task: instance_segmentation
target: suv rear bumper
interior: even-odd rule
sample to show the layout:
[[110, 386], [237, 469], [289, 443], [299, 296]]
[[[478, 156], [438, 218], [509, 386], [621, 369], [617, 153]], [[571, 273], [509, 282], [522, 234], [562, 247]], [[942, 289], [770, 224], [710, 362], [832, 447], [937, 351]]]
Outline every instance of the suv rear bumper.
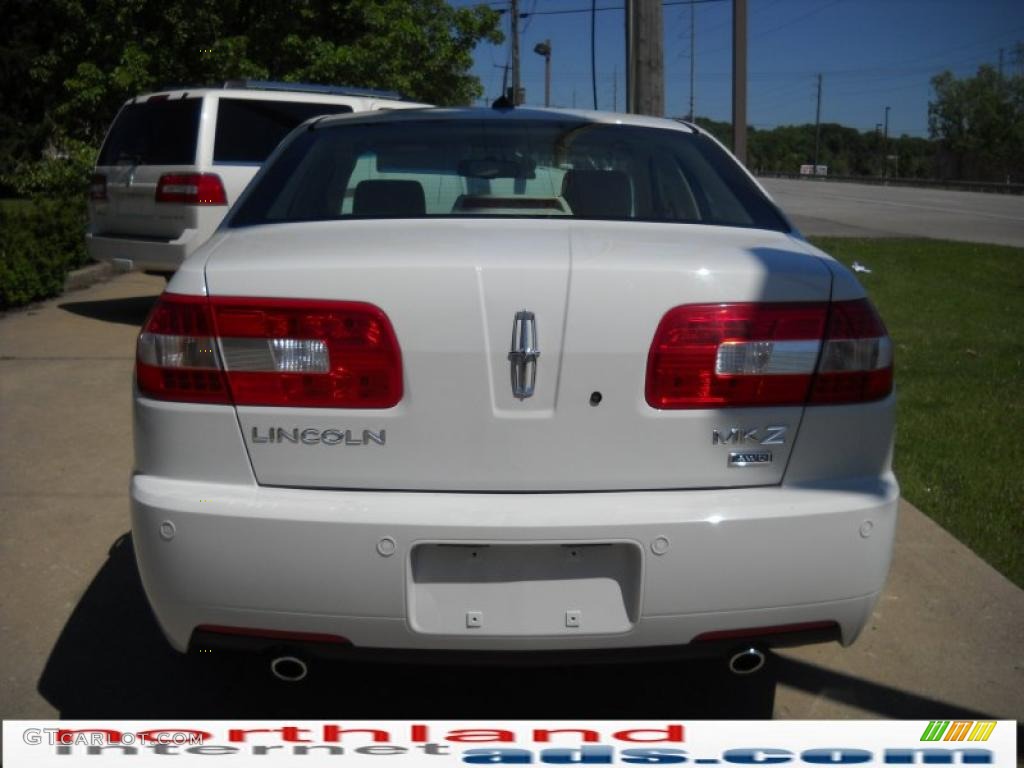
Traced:
[[198, 229], [187, 229], [176, 239], [149, 238], [126, 235], [96, 234], [91, 232], [86, 233], [86, 243], [89, 254], [96, 261], [111, 262], [122, 266], [126, 269], [141, 269], [170, 272], [177, 270], [183, 260], [195, 250], [203, 241], [198, 235]]
[[[842, 488], [767, 487], [732, 490], [525, 494], [483, 494], [306, 490], [191, 482], [136, 474], [131, 484], [134, 543], [144, 587], [165, 634], [176, 649], [185, 652], [198, 626], [235, 627], [341, 636], [357, 648], [436, 651], [538, 651], [601, 650], [682, 646], [709, 632], [832, 621], [838, 624], [842, 643], [852, 642], [866, 622], [887, 576], [894, 536], [899, 489], [891, 474]], [[429, 541], [455, 544], [578, 545], [613, 542], [635, 547], [638, 577], [637, 608], [624, 631], [587, 633], [587, 623], [547, 633], [483, 634], [479, 628], [452, 625], [444, 633], [417, 631], [410, 595], [415, 590], [411, 551]], [[525, 607], [487, 604], [488, 616]], [[544, 610], [574, 607], [543, 604]]]

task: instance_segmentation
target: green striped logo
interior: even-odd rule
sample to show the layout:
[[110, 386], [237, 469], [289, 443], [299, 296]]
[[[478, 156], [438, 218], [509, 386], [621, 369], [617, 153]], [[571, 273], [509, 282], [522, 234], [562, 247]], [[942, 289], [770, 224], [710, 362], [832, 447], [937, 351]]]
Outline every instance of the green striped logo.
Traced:
[[996, 726], [997, 721], [976, 721], [959, 720], [955, 721], [930, 721], [920, 739], [922, 741], [987, 741]]
[[930, 721], [920, 739], [920, 741], [939, 741], [949, 726], [950, 721]]

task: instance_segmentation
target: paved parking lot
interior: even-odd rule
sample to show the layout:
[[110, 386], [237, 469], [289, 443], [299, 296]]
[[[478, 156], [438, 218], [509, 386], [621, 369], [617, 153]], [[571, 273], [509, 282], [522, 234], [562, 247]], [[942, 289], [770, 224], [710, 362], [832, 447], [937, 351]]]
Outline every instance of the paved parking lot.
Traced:
[[788, 717], [1024, 717], [1024, 594], [912, 507], [904, 505], [890, 583], [864, 636], [850, 650], [831, 645], [788, 652], [774, 660], [773, 672], [740, 682], [717, 667], [698, 664], [655, 664], [533, 670], [462, 669], [345, 664], [321, 665], [307, 684], [284, 687], [272, 681], [260, 661], [244, 658], [185, 659], [170, 651], [159, 634], [142, 595], [131, 550], [126, 487], [131, 464], [130, 391], [135, 336], [163, 281], [135, 273], [0, 318], [0, 584], [0, 717], [50, 717], [297, 716], [320, 717]]

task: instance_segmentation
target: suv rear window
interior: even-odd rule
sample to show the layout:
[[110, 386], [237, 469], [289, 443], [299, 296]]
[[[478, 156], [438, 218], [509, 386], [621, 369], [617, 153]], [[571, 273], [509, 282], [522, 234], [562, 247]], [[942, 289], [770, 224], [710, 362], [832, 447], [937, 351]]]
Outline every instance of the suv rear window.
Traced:
[[119, 113], [107, 136], [99, 156], [98, 165], [191, 165], [195, 163], [197, 138], [201, 104], [200, 98], [153, 100], [125, 106]]
[[354, 218], [515, 217], [553, 217], [704, 224], [789, 230], [788, 223], [733, 159], [709, 137], [685, 131], [574, 120], [468, 119], [458, 120], [374, 121], [328, 125], [298, 134], [250, 188], [228, 226]]
[[315, 116], [353, 112], [352, 107], [340, 104], [312, 103], [221, 98], [219, 102], [214, 154], [214, 163], [262, 163], [289, 132], [302, 122]]

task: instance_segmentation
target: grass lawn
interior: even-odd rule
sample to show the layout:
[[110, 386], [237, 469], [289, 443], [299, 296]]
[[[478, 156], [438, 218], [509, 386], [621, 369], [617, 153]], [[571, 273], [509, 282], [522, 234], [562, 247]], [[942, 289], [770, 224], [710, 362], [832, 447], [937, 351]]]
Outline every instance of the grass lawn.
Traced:
[[849, 266], [855, 260], [872, 269], [872, 274], [857, 274], [885, 320], [895, 345], [896, 383], [899, 398], [895, 466], [904, 496], [1018, 585], [1024, 586], [1024, 248], [918, 239], [812, 238], [813, 242]]

